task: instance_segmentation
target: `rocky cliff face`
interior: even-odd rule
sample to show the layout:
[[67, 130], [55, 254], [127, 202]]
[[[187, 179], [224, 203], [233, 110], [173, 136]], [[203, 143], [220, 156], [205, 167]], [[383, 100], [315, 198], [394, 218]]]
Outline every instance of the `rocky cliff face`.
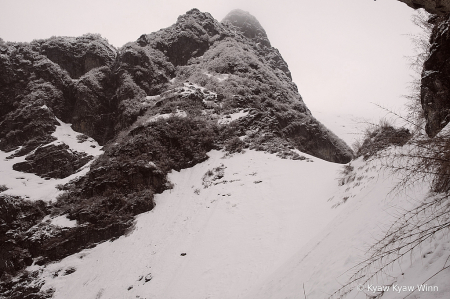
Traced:
[[426, 125], [425, 129], [428, 136], [433, 137], [441, 131], [450, 121], [450, 59], [450, 40], [449, 36], [450, 22], [450, 0], [398, 0], [415, 9], [423, 8], [427, 11], [432, 14], [428, 21], [433, 27], [430, 39], [430, 48], [428, 53], [428, 57], [424, 63], [421, 78], [421, 103], [426, 121]]
[[423, 8], [429, 12], [429, 13], [436, 14], [440, 14], [438, 15], [449, 13], [450, 11], [450, 0], [397, 0], [405, 3], [409, 6], [415, 9]]
[[[93, 162], [88, 173], [58, 187], [65, 192], [50, 203], [29, 203], [20, 197], [0, 194], [1, 204], [15, 213], [0, 213], [0, 227], [8, 237], [0, 240], [1, 248], [10, 248], [0, 255], [0, 273], [6, 280], [0, 287], [0, 294], [8, 296], [15, 292], [20, 297], [36, 289], [25, 290], [29, 276], [12, 285], [5, 277], [21, 269], [32, 261], [43, 263], [63, 257], [101, 241], [123, 234], [132, 224], [134, 215], [153, 209], [153, 194], [171, 187], [165, 176], [171, 170], [189, 167], [207, 159], [206, 153], [212, 149], [226, 149], [233, 152], [246, 148], [268, 151], [289, 158], [301, 158], [294, 150], [299, 150], [329, 161], [345, 163], [351, 160], [352, 153], [348, 146], [314, 118], [303, 102], [286, 64], [277, 49], [272, 47], [264, 30], [257, 20], [247, 12], [234, 10], [220, 23], [210, 15], [194, 9], [179, 17], [175, 25], [147, 35], [116, 49], [99, 36], [89, 34], [78, 38], [58, 37], [26, 43], [0, 43], [0, 150], [9, 154], [8, 159], [23, 158], [12, 167], [18, 171], [32, 173], [45, 178], [68, 178], [92, 161], [93, 156], [72, 149], [58, 141], [58, 129], [64, 123], [71, 123], [74, 130], [84, 134], [78, 139], [93, 138], [104, 147], [104, 154]], [[77, 222], [78, 226], [60, 229], [42, 219], [62, 216]], [[25, 224], [20, 222], [24, 215], [31, 215]]]
[[[48, 134], [54, 130], [54, 116], [67, 123], [72, 123], [75, 130], [92, 137], [102, 144], [113, 139], [116, 134], [131, 125], [138, 117], [152, 108], [141, 104], [146, 96], [158, 95], [187, 79], [220, 95], [229, 106], [236, 104], [232, 97], [257, 97], [260, 105], [269, 100], [280, 103], [294, 104], [298, 119], [313, 119], [303, 103], [295, 85], [291, 80], [289, 69], [277, 49], [272, 47], [263, 28], [255, 18], [246, 12], [234, 10], [220, 24], [208, 14], [193, 10], [179, 17], [175, 25], [151, 34], [142, 36], [135, 42], [129, 43], [119, 50], [115, 49], [99, 36], [87, 35], [78, 38], [58, 37], [25, 44], [10, 43], [1, 45], [0, 108], [2, 119], [0, 126], [0, 149], [10, 151], [34, 139], [27, 152], [48, 141]], [[307, 152], [331, 161], [346, 162], [350, 153], [343, 144], [336, 152], [336, 157], [320, 155], [315, 149], [301, 148]], [[229, 76], [218, 85], [215, 79], [216, 74]], [[336, 147], [340, 143], [336, 138], [327, 137], [332, 142], [326, 146]], [[235, 86], [243, 82], [248, 83], [247, 88]], [[31, 123], [28, 127], [19, 128], [21, 123]], [[279, 122], [281, 128], [287, 125]], [[45, 105], [48, 109], [40, 109]]]
[[449, 15], [442, 16], [434, 16], [428, 21], [434, 24], [430, 41], [431, 46], [428, 57], [424, 64], [421, 81], [421, 101], [427, 123], [426, 126], [426, 131], [429, 136], [433, 137], [450, 122], [450, 59], [450, 39], [448, 31], [450, 27], [449, 19]]

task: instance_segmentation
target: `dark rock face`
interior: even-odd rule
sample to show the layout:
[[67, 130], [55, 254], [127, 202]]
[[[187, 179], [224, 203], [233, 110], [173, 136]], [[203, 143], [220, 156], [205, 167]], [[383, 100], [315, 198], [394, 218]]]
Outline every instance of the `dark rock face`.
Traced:
[[53, 113], [45, 106], [43, 101], [36, 101], [29, 104], [25, 103], [21, 105], [19, 104], [17, 108], [3, 117], [0, 123], [0, 149], [4, 151], [10, 151], [15, 149], [19, 146], [24, 146], [24, 150], [22, 152], [27, 153], [34, 149], [37, 145], [49, 142], [53, 139], [50, 135], [55, 131], [55, 127], [59, 124], [54, 117]]
[[165, 178], [164, 174], [156, 167], [143, 160], [124, 162], [126, 161], [120, 161], [108, 160], [101, 164], [102, 166], [94, 168], [84, 182], [83, 189], [83, 194], [88, 196], [101, 195], [116, 192], [136, 191], [148, 188], [154, 188], [156, 192], [161, 192], [164, 190]]
[[32, 256], [29, 250], [20, 244], [21, 240], [18, 236], [18, 232], [27, 230], [43, 218], [46, 213], [46, 205], [42, 202], [38, 202], [32, 203], [16, 197], [1, 195], [0, 198], [0, 279], [3, 273], [10, 273], [21, 269], [26, 266], [31, 265], [32, 261]]
[[17, 163], [13, 165], [13, 169], [21, 172], [34, 173], [42, 177], [49, 178], [64, 178], [74, 173], [92, 159], [94, 157], [89, 156], [85, 153], [79, 153], [75, 151], [71, 151], [66, 144], [56, 145], [51, 145], [38, 148], [34, 153], [27, 156], [25, 162]]
[[93, 138], [101, 144], [104, 144], [114, 136], [115, 132], [115, 126], [117, 122], [117, 106], [120, 104], [115, 96], [115, 85], [116, 79], [110, 68], [104, 66], [92, 70], [82, 77], [74, 84], [72, 89], [73, 103], [71, 114], [67, 122], [72, 123], [72, 128], [77, 131], [85, 134]]
[[409, 6], [415, 9], [423, 8], [430, 13], [440, 15], [445, 14], [450, 12], [450, 1], [448, 0], [397, 0], [405, 3]]
[[[35, 142], [33, 149], [40, 145], [47, 143], [48, 139], [43, 137], [52, 133], [51, 127], [57, 124], [55, 116], [65, 122], [72, 123], [78, 130], [83, 131], [103, 143], [113, 136], [112, 129], [105, 129], [104, 125], [112, 126], [114, 114], [111, 110], [117, 108], [110, 104], [114, 91], [109, 89], [109, 77], [101, 72], [101, 68], [97, 68], [87, 73], [78, 81], [73, 80], [63, 66], [69, 70], [76, 69], [79, 74], [94, 66], [91, 62], [72, 68], [60, 62], [62, 66], [56, 64], [42, 54], [47, 47], [63, 47], [65, 40], [70, 47], [75, 47], [73, 40], [68, 38], [57, 38], [44, 41], [35, 41], [30, 44], [16, 43], [9, 43], [3, 47], [3, 54], [0, 58], [0, 127], [4, 128], [3, 132], [15, 130], [15, 127], [25, 126], [30, 128], [18, 137], [2, 139], [2, 150], [10, 150], [33, 138], [41, 138], [43, 142]], [[80, 49], [96, 51], [96, 47], [92, 47], [92, 38], [80, 38], [76, 43]], [[42, 107], [48, 107], [47, 112], [38, 110]], [[103, 41], [100, 37], [95, 37], [100, 45]], [[79, 108], [89, 106], [89, 111], [84, 110]]]
[[432, 17], [429, 21], [435, 23], [430, 40], [431, 45], [429, 57], [424, 64], [421, 81], [421, 102], [427, 122], [426, 127], [426, 131], [429, 136], [433, 137], [450, 122], [450, 45], [449, 28], [450, 30], [449, 16]]
[[193, 9], [178, 18], [177, 23], [168, 28], [159, 31], [145, 36], [141, 36], [137, 43], [141, 46], [149, 45], [153, 48], [162, 52], [174, 66], [186, 65], [189, 59], [201, 56], [209, 47], [213, 42], [221, 38], [223, 32], [219, 23], [208, 13], [202, 13], [197, 9]]

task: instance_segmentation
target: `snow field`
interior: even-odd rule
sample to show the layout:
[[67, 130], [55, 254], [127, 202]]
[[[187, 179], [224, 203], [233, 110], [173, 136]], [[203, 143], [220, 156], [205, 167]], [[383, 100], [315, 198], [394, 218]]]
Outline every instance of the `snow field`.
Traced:
[[[335, 177], [340, 165], [331, 163], [312, 157], [313, 163], [280, 159], [274, 155], [252, 151], [223, 158], [224, 152], [211, 151], [209, 160], [188, 169], [168, 175], [176, 187], [155, 197], [156, 207], [151, 211], [138, 216], [133, 232], [112, 242], [107, 242], [69, 257], [44, 269], [43, 277], [46, 281], [44, 288], [56, 289], [55, 298], [242, 298], [264, 278], [284, 264], [286, 260], [322, 230], [338, 213], [340, 209], [331, 209], [332, 203], [326, 201], [337, 188]], [[77, 268], [71, 275], [53, 275], [67, 268]], [[217, 175], [217, 167], [223, 170], [223, 175], [204, 176], [210, 170]], [[203, 184], [203, 177], [211, 184]]]
[[[367, 249], [380, 238], [400, 213], [415, 206], [428, 196], [429, 185], [422, 183], [396, 193], [391, 192], [400, 178], [381, 169], [379, 161], [364, 162], [361, 158], [351, 162], [352, 170], [344, 175], [342, 165], [330, 163], [302, 153], [308, 160], [301, 161], [283, 160], [274, 155], [252, 151], [228, 156], [219, 151], [210, 151], [208, 160], [191, 168], [168, 174], [175, 187], [155, 197], [156, 207], [151, 211], [138, 216], [133, 230], [127, 235], [110, 242], [105, 242], [45, 267], [33, 265], [28, 270], [43, 270], [40, 279], [45, 281], [43, 289], [55, 289], [54, 298], [139, 298], [143, 299], [176, 298], [245, 299], [304, 298], [303, 291], [309, 298], [328, 298], [351, 278], [357, 264], [365, 259]], [[450, 298], [449, 268], [442, 269], [450, 265], [450, 244], [447, 230], [421, 245], [419, 250], [401, 260], [368, 284], [354, 287], [346, 298], [363, 299], [381, 294], [373, 290], [377, 287], [391, 287], [381, 298], [404, 298], [410, 292], [402, 291], [402, 287], [417, 289], [407, 298], [424, 299], [432, 298], [443, 299]], [[57, 226], [74, 225], [59, 218], [50, 220]], [[417, 291], [419, 285], [431, 288], [428, 292]]]

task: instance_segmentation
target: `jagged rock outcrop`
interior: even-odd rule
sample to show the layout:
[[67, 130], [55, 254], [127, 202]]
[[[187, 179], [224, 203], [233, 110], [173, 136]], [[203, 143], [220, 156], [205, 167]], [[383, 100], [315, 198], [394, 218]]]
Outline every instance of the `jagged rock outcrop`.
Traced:
[[429, 52], [429, 56], [424, 64], [421, 81], [421, 102], [425, 117], [427, 121], [426, 126], [426, 131], [429, 136], [433, 137], [445, 127], [450, 121], [450, 39], [448, 31], [450, 28], [449, 15], [443, 16], [434, 16], [428, 21], [434, 24], [430, 40], [431, 46]]
[[41, 40], [37, 42], [40, 48], [39, 52], [47, 57], [53, 62], [57, 64], [63, 69], [68, 72], [71, 78], [77, 79], [91, 70], [102, 66], [106, 66], [110, 67], [114, 64], [117, 53], [115, 49], [105, 40], [96, 35], [86, 35], [81, 37], [56, 37], [45, 40]]
[[222, 34], [224, 33], [219, 23], [208, 13], [202, 13], [196, 9], [190, 11], [184, 15], [178, 17], [177, 23], [167, 28], [151, 34], [141, 36], [138, 42], [139, 46], [144, 47], [148, 46], [163, 53], [174, 66], [186, 65], [191, 58], [201, 56], [210, 46], [215, 41], [224, 37]]
[[20, 154], [27, 154], [37, 147], [38, 145], [50, 142], [55, 139], [51, 135], [58, 124], [53, 113], [48, 109], [44, 102], [38, 100], [30, 103], [18, 103], [17, 108], [3, 117], [0, 122], [0, 150], [8, 152], [22, 146], [24, 147], [20, 150]]
[[[192, 166], [207, 159], [206, 153], [212, 149], [234, 148], [229, 145], [239, 139], [239, 147], [281, 153], [287, 158], [297, 149], [326, 160], [341, 163], [349, 162], [353, 154], [348, 146], [313, 117], [301, 98], [287, 65], [277, 49], [272, 47], [264, 30], [257, 20], [247, 12], [234, 10], [220, 23], [209, 14], [194, 9], [179, 17], [174, 25], [154, 33], [144, 35], [116, 50], [98, 35], [88, 35], [78, 38], [53, 38], [29, 43], [0, 43], [0, 150], [9, 151], [22, 147], [14, 156], [27, 155], [24, 162], [15, 165], [16, 170], [32, 172], [45, 177], [64, 177], [86, 163], [91, 157], [68, 151], [66, 146], [47, 145], [55, 139], [52, 135], [60, 120], [72, 124], [73, 129], [93, 138], [104, 146], [104, 154], [91, 164], [88, 174], [61, 187], [65, 192], [45, 208], [45, 215], [65, 215], [68, 219], [77, 221], [78, 226], [56, 230], [37, 217], [22, 229], [15, 229], [12, 238], [19, 254], [5, 257], [7, 264], [13, 259], [16, 266], [4, 271], [12, 273], [27, 264], [30, 258], [41, 263], [61, 258], [93, 244], [123, 234], [132, 224], [134, 215], [153, 209], [153, 195], [171, 187], [166, 175], [172, 169], [178, 170]], [[0, 286], [0, 296], [9, 292], [12, 288]], [[43, 237], [42, 230], [53, 232]]]
[[[221, 24], [208, 14], [194, 9], [177, 19], [177, 23], [170, 27], [151, 34], [141, 36], [136, 42], [126, 44], [119, 52], [97, 35], [87, 35], [77, 38], [62, 37], [35, 41], [29, 44], [10, 43], [2, 46], [0, 82], [4, 83], [0, 91], [0, 110], [3, 115], [0, 125], [1, 149], [10, 150], [24, 144], [27, 135], [37, 138], [24, 154], [47, 142], [52, 131], [51, 118], [55, 116], [66, 122], [72, 123], [74, 129], [87, 135], [104, 144], [120, 131], [129, 126], [149, 109], [141, 103], [146, 96], [158, 95], [174, 84], [168, 81], [176, 77], [178, 81], [189, 80], [200, 85], [208, 84], [200, 77], [207, 73], [233, 76], [216, 87], [209, 86], [212, 92], [223, 90], [227, 94], [228, 106], [267, 105], [260, 111], [271, 112], [266, 102], [271, 101], [290, 105], [299, 112], [297, 119], [308, 118], [308, 124], [313, 118], [301, 99], [287, 66], [277, 49], [272, 47], [263, 28], [255, 18], [246, 12], [235, 10], [229, 13]], [[322, 145], [330, 148], [322, 151], [306, 146], [301, 146], [302, 150], [330, 161], [348, 162], [352, 152], [333, 135], [324, 138], [330, 142]], [[43, 115], [35, 115], [36, 109], [44, 106], [49, 108], [49, 115], [46, 120]], [[17, 111], [28, 111], [33, 119], [17, 119]], [[289, 120], [278, 117], [278, 131], [283, 130]], [[29, 127], [38, 133], [15, 128], [25, 122], [30, 123]], [[245, 98], [256, 97], [242, 105], [234, 97]], [[237, 88], [233, 85], [245, 83], [247, 88]], [[332, 155], [324, 154], [331, 151], [337, 153]], [[280, 106], [270, 108], [276, 112]]]
[[[0, 132], [1, 150], [11, 150], [23, 144], [23, 138], [30, 139], [40, 137], [43, 142], [35, 142], [31, 150], [49, 141], [44, 136], [52, 133], [51, 124], [56, 124], [55, 116], [65, 122], [73, 124], [75, 129], [94, 138], [103, 144], [112, 138], [114, 131], [114, 122], [116, 106], [112, 99], [115, 92], [115, 84], [110, 75], [112, 65], [114, 61], [113, 48], [105, 47], [99, 49], [99, 45], [103, 46], [107, 42], [95, 35], [87, 35], [81, 38], [52, 38], [48, 40], [37, 40], [29, 44], [23, 43], [8, 43], [1, 46], [0, 65], [0, 127], [5, 129]], [[4, 132], [26, 123], [29, 131], [17, 132], [18, 137], [8, 138]], [[44, 111], [37, 111], [42, 107], [48, 107], [48, 116], [44, 117]], [[20, 119], [16, 116], [19, 110], [22, 115]], [[36, 127], [47, 127], [44, 131]], [[106, 51], [108, 55], [100, 56]]]
[[29, 173], [34, 173], [45, 178], [64, 178], [74, 173], [92, 159], [93, 157], [86, 154], [70, 150], [68, 145], [64, 144], [56, 145], [50, 144], [52, 145], [37, 148], [34, 152], [26, 157], [24, 162], [17, 163], [13, 165], [13, 169], [19, 171]]
[[450, 0], [397, 0], [405, 3], [409, 6], [415, 9], [423, 8], [430, 13], [435, 14], [440, 14], [438, 15], [449, 13], [450, 11]]

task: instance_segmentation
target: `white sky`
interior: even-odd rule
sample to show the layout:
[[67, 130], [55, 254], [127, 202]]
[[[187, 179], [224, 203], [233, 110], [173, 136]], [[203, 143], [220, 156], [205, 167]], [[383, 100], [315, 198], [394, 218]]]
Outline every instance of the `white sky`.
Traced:
[[279, 0], [275, 1], [257, 0], [218, 0], [214, 1], [198, 0], [183, 1], [179, 0], [86, 0], [69, 1], [65, 0], [0, 0], [0, 37], [7, 41], [27, 41], [54, 36], [77, 36], [87, 33], [99, 33], [117, 47], [137, 39], [141, 34], [150, 33], [175, 23], [178, 16], [195, 7], [211, 14], [220, 21], [231, 9], [238, 8], [248, 11], [256, 17], [265, 29], [273, 46], [278, 48], [289, 66], [303, 99], [312, 112], [337, 113], [351, 113], [360, 117], [383, 116], [384, 112], [369, 102], [375, 102], [399, 111], [405, 101], [401, 96], [408, 93], [407, 87], [413, 73], [404, 57], [414, 54], [408, 34], [419, 32], [411, 21], [412, 9], [395, 0]]

